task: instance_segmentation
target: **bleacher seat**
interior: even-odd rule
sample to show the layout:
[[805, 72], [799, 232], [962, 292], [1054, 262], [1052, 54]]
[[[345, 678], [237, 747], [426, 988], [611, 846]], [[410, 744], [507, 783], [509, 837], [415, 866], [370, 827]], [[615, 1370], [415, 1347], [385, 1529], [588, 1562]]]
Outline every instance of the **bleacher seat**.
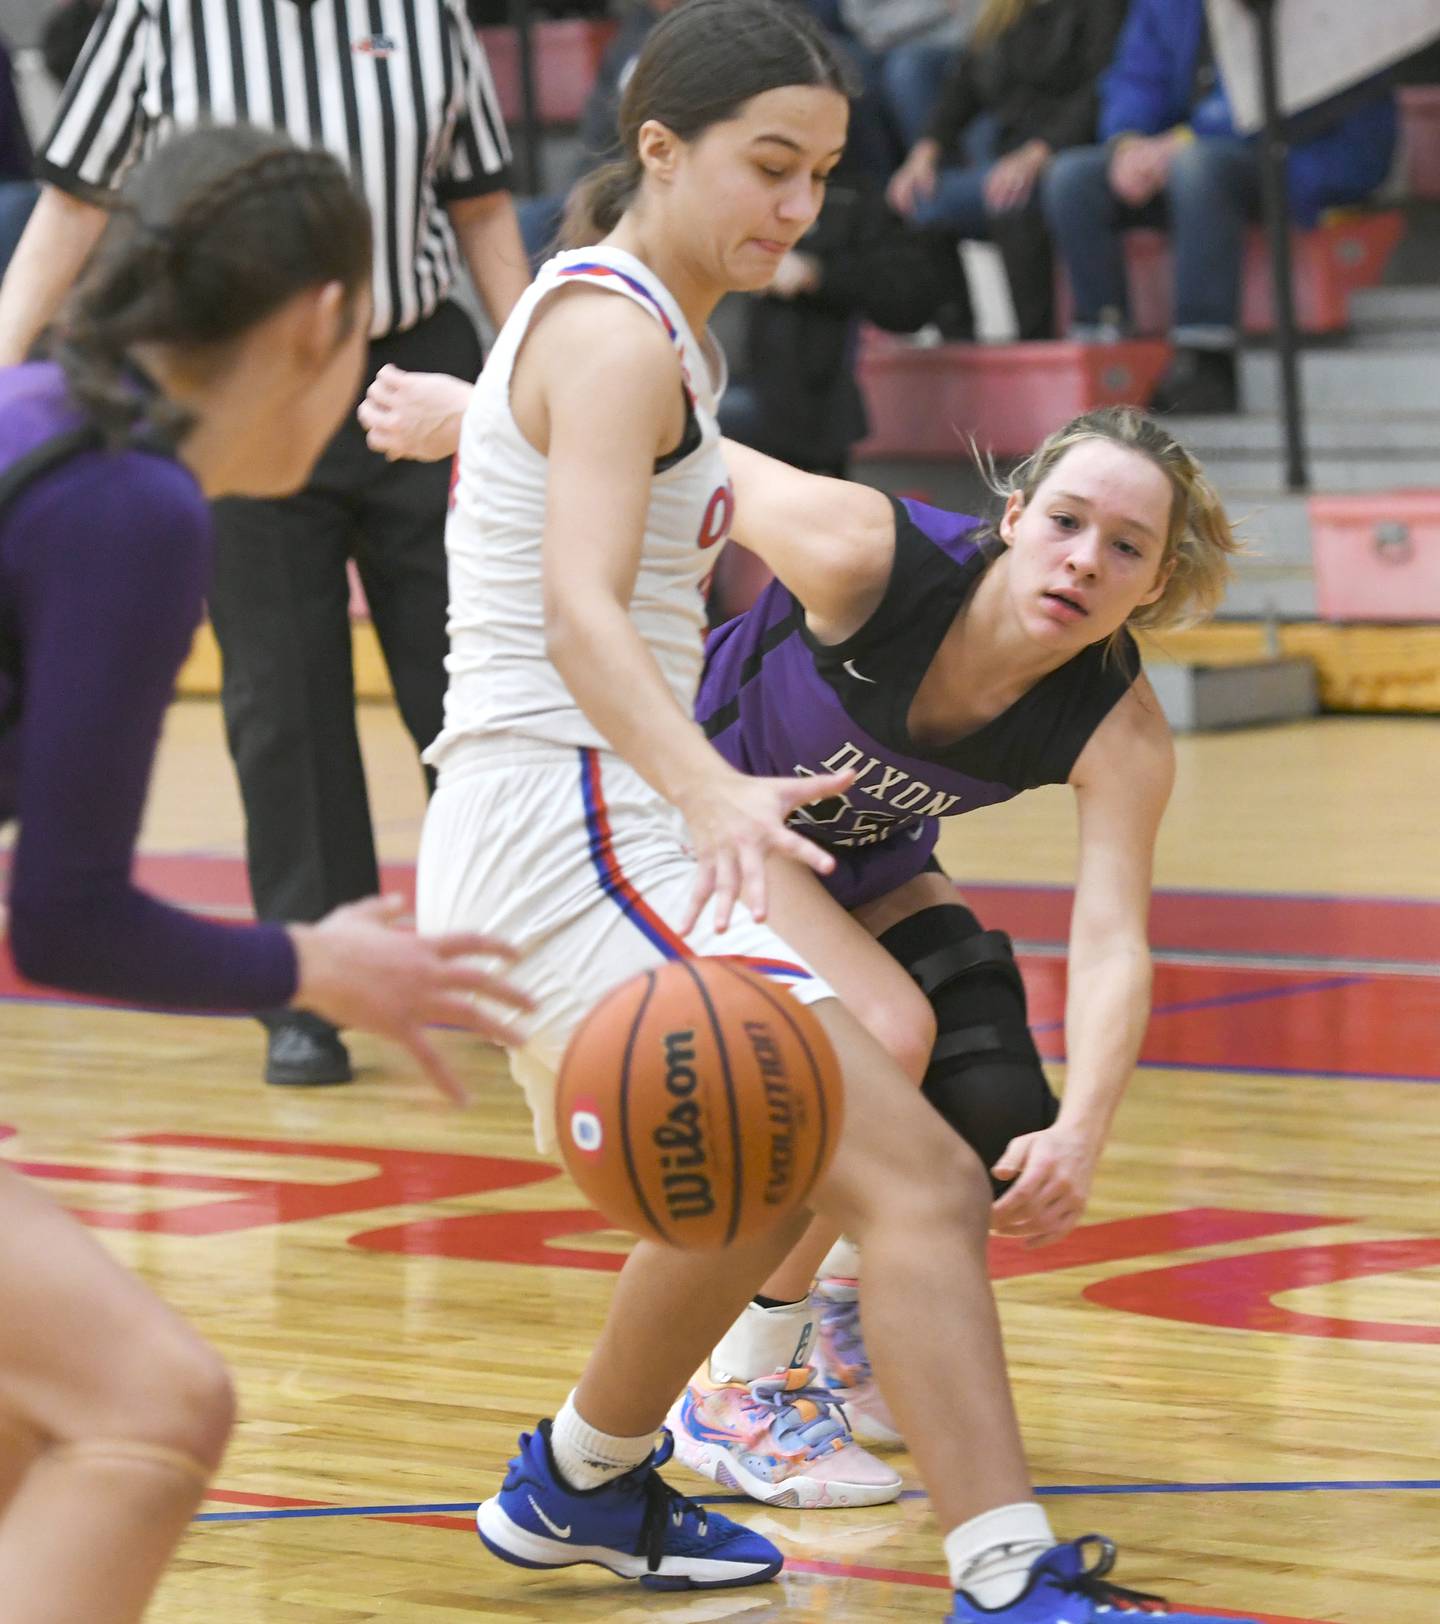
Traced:
[[[598, 70], [600, 61], [618, 26], [613, 20], [574, 18], [538, 22], [532, 26], [537, 112], [542, 125], [567, 125], [578, 121]], [[502, 110], [508, 124], [521, 116], [520, 55], [516, 30], [509, 27], [485, 27], [478, 31], [486, 52]]]
[[1440, 200], [1440, 85], [1403, 86], [1399, 92], [1402, 128], [1402, 144], [1406, 193], [1413, 199]]
[[1170, 345], [1150, 339], [1102, 346], [1064, 341], [1011, 344], [944, 344], [926, 348], [874, 331], [867, 331], [858, 369], [872, 426], [868, 438], [855, 450], [858, 457], [946, 458], [968, 456], [968, 436], [999, 457], [1025, 455], [1070, 417], [1099, 406], [1122, 403], [1145, 404], [1170, 358]]
[[[1322, 334], [1342, 331], [1349, 322], [1349, 296], [1355, 290], [1376, 285], [1404, 232], [1404, 216], [1397, 210], [1336, 210], [1313, 230], [1291, 232], [1297, 325], [1303, 333]], [[1133, 325], [1138, 334], [1161, 337], [1170, 330], [1173, 299], [1173, 265], [1168, 235], [1160, 231], [1136, 230], [1126, 233], [1125, 245]], [[1248, 233], [1242, 284], [1242, 327], [1249, 334], [1270, 332], [1274, 323], [1269, 248], [1264, 230], [1257, 226]], [[1068, 288], [1062, 300], [1068, 320]]]
[[1440, 622], [1440, 489], [1314, 496], [1308, 502], [1317, 603], [1322, 619], [1339, 621]]

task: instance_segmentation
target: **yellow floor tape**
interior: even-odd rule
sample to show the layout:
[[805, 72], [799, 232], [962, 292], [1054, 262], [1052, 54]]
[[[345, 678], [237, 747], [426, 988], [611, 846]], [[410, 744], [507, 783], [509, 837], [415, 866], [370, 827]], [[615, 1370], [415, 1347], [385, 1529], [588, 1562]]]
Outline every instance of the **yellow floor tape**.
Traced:
[[[1193, 629], [1146, 635], [1141, 641], [1146, 660], [1202, 664], [1225, 664], [1264, 658], [1268, 653], [1311, 657], [1316, 663], [1322, 704], [1333, 711], [1440, 712], [1440, 625], [1333, 625], [1310, 622], [1267, 627], [1260, 622], [1220, 622]], [[392, 690], [372, 624], [358, 621], [352, 627], [357, 697], [368, 700], [391, 700]], [[209, 624], [202, 626], [179, 680], [178, 691], [189, 698], [218, 694], [220, 662]]]

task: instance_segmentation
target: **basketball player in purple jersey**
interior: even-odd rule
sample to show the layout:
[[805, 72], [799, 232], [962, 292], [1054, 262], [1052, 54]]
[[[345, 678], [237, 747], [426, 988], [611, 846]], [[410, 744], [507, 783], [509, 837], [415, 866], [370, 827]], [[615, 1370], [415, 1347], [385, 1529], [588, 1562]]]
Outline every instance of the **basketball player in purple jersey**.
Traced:
[[[787, 867], [772, 880], [772, 919], [895, 1057], [989, 1168], [997, 1197], [992, 1227], [1036, 1245], [1061, 1238], [1079, 1220], [1112, 1118], [1136, 1061], [1150, 1008], [1150, 962], [1146, 932], [1154, 842], [1174, 771], [1169, 729], [1141, 669], [1130, 627], [1161, 627], [1205, 613], [1219, 597], [1235, 544], [1221, 504], [1196, 463], [1154, 419], [1130, 407], [1091, 412], [1056, 431], [1012, 477], [1000, 525], [790, 470], [737, 446], [729, 451], [737, 493], [736, 534], [781, 572], [752, 608], [711, 636], [696, 717], [724, 757], [747, 773], [855, 771], [845, 793], [791, 818], [837, 860], [817, 881]], [[1066, 1095], [1058, 1113], [1026, 1022], [1025, 993], [1007, 936], [983, 929], [932, 857], [941, 822], [1048, 782], [1075, 789], [1080, 842], [1068, 972]], [[818, 1314], [820, 1365], [865, 1442], [898, 1441], [860, 1338], [856, 1257], [819, 1224], [737, 1321], [672, 1417], [681, 1459], [753, 1494], [758, 1490], [716, 1448], [714, 1420], [736, 1379], [754, 1381], [809, 1341]]]
[[[469, 959], [503, 951], [478, 934], [424, 940], [391, 928], [396, 902], [354, 903], [313, 927], [235, 926], [204, 920], [145, 895], [130, 881], [134, 850], [163, 715], [202, 611], [210, 551], [209, 497], [280, 494], [299, 488], [356, 395], [368, 323], [369, 216], [336, 161], [269, 134], [234, 126], [177, 137], [131, 176], [108, 231], [61, 324], [58, 359], [0, 371], [0, 823], [19, 822], [8, 891], [8, 942], [23, 974], [65, 989], [170, 1008], [248, 1011], [293, 1003], [406, 1044], [447, 1093], [460, 1087], [421, 1030], [426, 1021], [447, 1021], [506, 1042], [514, 1033], [474, 1008], [472, 993], [523, 1006], [523, 997]], [[20, 1177], [0, 1169], [0, 1604], [6, 1624], [130, 1624], [140, 1616], [222, 1453], [234, 1412], [228, 1377], [216, 1354], [73, 1221]]]
[[[803, 12], [766, 0], [687, 0], [654, 29], [632, 75], [621, 114], [623, 158], [578, 195], [596, 246], [552, 260], [511, 315], [464, 414], [457, 502], [449, 524], [452, 642], [446, 728], [431, 754], [441, 770], [420, 850], [420, 918], [455, 924], [493, 904], [527, 950], [518, 974], [536, 992], [537, 1018], [511, 1066], [530, 1099], [539, 1138], [553, 1134], [553, 1071], [576, 1024], [609, 987], [667, 954], [766, 951], [832, 1034], [847, 1084], [845, 1133], [813, 1206], [831, 1220], [859, 1225], [874, 1359], [929, 1490], [955, 1587], [953, 1623], [1090, 1624], [1138, 1599], [1107, 1582], [1109, 1548], [1056, 1541], [1025, 1470], [984, 1259], [990, 1195], [984, 1167], [959, 1136], [942, 1132], [904, 1074], [770, 924], [771, 882], [783, 889], [784, 862], [829, 873], [831, 854], [796, 850], [779, 820], [798, 806], [847, 794], [854, 773], [821, 775], [799, 796], [790, 764], [772, 779], [746, 777], [711, 751], [689, 717], [706, 550], [724, 540], [711, 483], [718, 370], [705, 323], [725, 291], [760, 287], [814, 218], [847, 124], [842, 75]], [[478, 1508], [479, 1533], [496, 1555], [530, 1569], [594, 1562], [659, 1589], [743, 1585], [773, 1576], [782, 1560], [772, 1544], [679, 1497], [659, 1479], [655, 1432], [687, 1376], [804, 1231], [799, 1219], [755, 1243], [714, 1254], [681, 1254], [641, 1239], [628, 1257], [597, 1349], [559, 1415], [526, 1434], [500, 1490]], [[765, 1397], [784, 1430], [754, 1431], [756, 1466], [770, 1471], [826, 1406], [783, 1386]], [[1165, 573], [1158, 538], [1124, 588], [1094, 598], [1117, 627]], [[1041, 606], [1024, 597], [1027, 630], [1040, 636]]]

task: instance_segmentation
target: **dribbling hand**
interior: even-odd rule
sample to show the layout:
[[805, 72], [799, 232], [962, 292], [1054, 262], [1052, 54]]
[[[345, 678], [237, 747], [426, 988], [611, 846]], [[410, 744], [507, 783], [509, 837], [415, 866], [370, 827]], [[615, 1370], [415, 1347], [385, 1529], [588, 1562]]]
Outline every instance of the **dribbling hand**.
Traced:
[[499, 976], [469, 962], [478, 957], [514, 962], [518, 955], [508, 944], [473, 932], [424, 937], [398, 927], [406, 905], [400, 896], [371, 898], [336, 909], [316, 926], [290, 926], [300, 968], [294, 1004], [313, 1011], [338, 1026], [367, 1030], [407, 1048], [444, 1096], [462, 1105], [468, 1097], [459, 1078], [433, 1045], [424, 1029], [428, 1023], [456, 1026], [500, 1044], [515, 1046], [524, 1037], [503, 1018], [478, 1006], [476, 997], [522, 1011], [533, 1007], [529, 997]]
[[842, 794], [855, 781], [854, 771], [795, 778], [752, 778], [727, 768], [723, 777], [709, 780], [682, 805], [698, 864], [694, 894], [680, 934], [688, 935], [713, 895], [715, 928], [719, 933], [728, 928], [736, 900], [740, 900], [756, 920], [764, 920], [767, 906], [765, 862], [773, 854], [790, 858], [823, 875], [834, 870], [834, 858], [820, 846], [787, 827], [788, 817], [801, 806]]

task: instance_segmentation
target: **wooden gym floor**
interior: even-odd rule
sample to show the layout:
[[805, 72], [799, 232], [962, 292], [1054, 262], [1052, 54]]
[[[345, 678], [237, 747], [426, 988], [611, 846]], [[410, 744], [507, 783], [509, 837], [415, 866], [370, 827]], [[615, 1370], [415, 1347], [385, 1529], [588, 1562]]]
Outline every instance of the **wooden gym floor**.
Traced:
[[[1328, 719], [1302, 726], [1181, 740], [1179, 786], [1162, 841], [1153, 931], [1159, 965], [1151, 1034], [1083, 1227], [1057, 1249], [995, 1248], [995, 1274], [1035, 1479], [1062, 1536], [1104, 1530], [1122, 1545], [1121, 1580], [1204, 1609], [1285, 1623], [1432, 1624], [1440, 1574], [1440, 877], [1440, 721]], [[790, 1561], [779, 1584], [680, 1598], [652, 1597], [588, 1568], [546, 1576], [499, 1565], [474, 1540], [469, 1511], [496, 1483], [519, 1430], [558, 1405], [584, 1358], [623, 1242], [600, 1228], [566, 1180], [535, 1160], [522, 1105], [493, 1050], [466, 1054], [477, 1102], [466, 1115], [448, 1109], [378, 1045], [357, 1040], [358, 1083], [308, 1094], [261, 1087], [259, 1030], [247, 1020], [159, 1017], [35, 995], [0, 962], [0, 1153], [27, 1169], [220, 1345], [238, 1372], [244, 1418], [209, 1503], [154, 1605], [154, 1624], [357, 1624], [361, 1620], [600, 1621], [939, 1620], [948, 1606], [935, 1529], [912, 1471], [899, 1505], [847, 1512], [776, 1513], [748, 1503], [737, 1513], [781, 1542]], [[1063, 789], [963, 820], [941, 849], [984, 919], [1008, 927], [1020, 943], [1043, 1047], [1057, 1049], [1071, 814]], [[241, 912], [240, 819], [214, 705], [189, 702], [174, 709], [143, 845], [153, 883], [188, 903]], [[421, 810], [418, 777], [392, 711], [364, 710], [380, 841], [396, 866], [413, 857]]]

